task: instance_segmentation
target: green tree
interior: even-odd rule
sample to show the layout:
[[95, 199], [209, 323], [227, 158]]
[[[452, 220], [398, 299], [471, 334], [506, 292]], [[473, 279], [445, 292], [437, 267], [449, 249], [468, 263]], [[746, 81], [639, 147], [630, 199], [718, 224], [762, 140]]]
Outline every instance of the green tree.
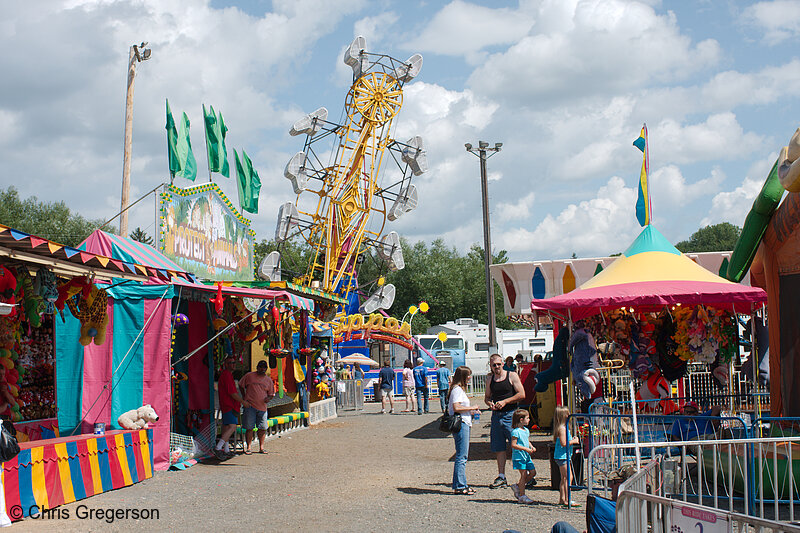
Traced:
[[141, 227], [136, 227], [134, 231], [129, 234], [129, 237], [133, 240], [153, 247], [153, 240]]
[[283, 280], [292, 281], [303, 276], [311, 259], [313, 250], [309, 245], [304, 242], [287, 241], [279, 245], [273, 240], [263, 240], [254, 244], [254, 267], [256, 279], [258, 276], [258, 267], [266, 255], [274, 251], [279, 251], [281, 255], [281, 271]]
[[728, 251], [733, 250], [741, 232], [741, 228], [728, 222], [724, 222], [718, 224], [706, 226], [698, 230], [691, 236], [689, 240], [681, 241], [674, 246], [683, 253], [696, 252]]
[[[357, 267], [359, 290], [365, 298], [377, 290], [379, 277], [396, 286], [396, 299], [388, 313], [400, 319], [411, 306], [417, 306], [425, 300], [431, 309], [425, 314], [417, 313], [412, 320], [413, 334], [423, 333], [432, 325], [464, 317], [474, 318], [485, 324], [488, 320], [484, 271], [484, 253], [482, 247], [474, 245], [464, 256], [440, 239], [433, 241], [429, 246], [422, 242], [411, 243], [401, 238], [405, 268], [396, 272], [388, 272], [385, 262], [373, 251], [364, 252]], [[274, 242], [264, 240], [255, 245], [255, 262], [256, 268], [265, 255], [276, 249], [280, 249], [283, 279], [297, 278], [305, 273], [314, 250], [304, 242], [298, 243], [289, 240], [278, 247]], [[518, 327], [508, 320], [503, 313], [503, 298], [501, 288], [495, 283], [496, 326], [506, 329], [513, 329]], [[505, 250], [492, 256], [492, 263], [504, 263], [508, 260]]]
[[[36, 235], [68, 246], [76, 247], [96, 229], [103, 224], [104, 220], [90, 220], [71, 212], [64, 201], [50, 203], [39, 201], [35, 196], [22, 200], [17, 190], [12, 186], [4, 190], [0, 189], [0, 223], [17, 230]], [[105, 231], [114, 231], [106, 228]]]

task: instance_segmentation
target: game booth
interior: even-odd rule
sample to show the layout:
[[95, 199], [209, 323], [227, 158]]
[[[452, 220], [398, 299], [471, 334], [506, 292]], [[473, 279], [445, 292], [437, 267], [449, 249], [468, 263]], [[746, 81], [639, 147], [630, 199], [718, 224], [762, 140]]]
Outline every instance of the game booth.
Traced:
[[731, 362], [739, 355], [737, 314], [752, 314], [766, 302], [766, 294], [762, 289], [731, 282], [710, 272], [679, 252], [652, 225], [648, 225], [617, 260], [575, 290], [555, 297], [532, 301], [531, 308], [534, 313], [547, 314], [571, 328], [557, 332], [551, 369], [538, 375], [538, 390], [559, 379], [566, 378], [570, 373], [582, 397], [587, 401], [602, 397], [600, 351], [619, 368], [627, 368], [639, 383], [637, 399], [654, 400], [669, 412], [668, 399], [671, 394], [669, 383], [684, 377], [689, 361], [708, 364], [720, 387], [727, 387]]
[[[124, 261], [62, 245], [0, 225], [0, 268], [3, 286], [0, 307], [0, 365], [0, 391], [5, 417], [13, 421], [21, 452], [2, 466], [6, 509], [19, 505], [23, 513], [10, 517], [16, 520], [44, 508], [51, 508], [152, 477], [157, 427], [136, 430], [115, 428], [109, 422], [101, 432], [83, 415], [104, 411], [110, 416], [121, 412], [123, 400], [142, 405], [143, 394], [135, 395], [133, 388], [158, 396], [158, 369], [150, 365], [159, 359], [153, 355], [168, 341], [169, 307], [158, 313], [158, 296], [140, 294], [132, 298], [122, 287], [135, 287], [148, 280], [166, 281], [186, 274], [161, 270], [145, 263]], [[143, 306], [151, 312], [154, 336], [135, 350], [114, 350], [125, 335], [132, 335], [130, 324], [140, 324], [144, 315]], [[138, 372], [119, 372], [116, 379], [98, 376], [111, 376], [115, 366], [138, 367]], [[169, 296], [169, 284], [158, 290], [162, 300]], [[138, 375], [138, 386], [131, 386], [132, 375]]]
[[[98, 422], [115, 425], [117, 415], [132, 405], [150, 404], [162, 417], [153, 425], [157, 434], [154, 452], [155, 469], [182, 468], [212, 454], [217, 434], [216, 380], [223, 361], [229, 353], [237, 358], [237, 377], [253, 368], [265, 352], [273, 352], [269, 359], [281, 401], [287, 392], [291, 394], [282, 404], [291, 404], [285, 411], [304, 404], [297, 397], [295, 369], [303, 370], [306, 365], [298, 338], [306, 336], [296, 333], [301, 321], [313, 320], [314, 309], [325, 306], [326, 294], [281, 282], [199, 282], [191, 275], [172, 278], [169, 283], [151, 278], [147, 284], [121, 286], [111, 290], [120, 296], [113, 303], [127, 306], [123, 316], [131, 322], [126, 334], [114, 330], [112, 355], [107, 356], [108, 363], [90, 379], [84, 366], [83, 383], [72, 383], [71, 421], [79, 419], [86, 428]], [[81, 246], [89, 250], [106, 252], [115, 258], [128, 261], [147, 260], [170, 272], [181, 272], [179, 266], [152, 247], [97, 230]], [[88, 402], [86, 388], [99, 387], [110, 400]], [[108, 372], [112, 366], [124, 374], [114, 380]], [[79, 366], [81, 358], [75, 354], [69, 359]], [[104, 383], [111, 383], [111, 388], [102, 388]]]
[[[203, 284], [146, 245], [97, 231], [78, 250], [0, 226], [0, 270], [4, 287], [0, 304], [1, 394], [11, 396], [6, 414], [14, 423], [22, 453], [3, 464], [6, 507], [19, 505], [23, 512], [15, 520], [36, 512], [139, 482], [182, 458], [170, 453], [170, 443], [183, 434], [193, 444], [213, 441], [216, 433], [214, 414], [214, 371], [228, 345], [238, 342], [241, 354], [247, 338], [252, 341], [259, 324], [242, 302], [277, 304], [286, 317], [311, 311], [315, 303], [286, 291]], [[119, 417], [148, 405], [158, 417], [147, 420], [148, 427], [134, 430], [120, 427]], [[217, 336], [224, 316], [231, 322], [230, 336]], [[203, 456], [203, 445], [183, 449], [186, 455]], [[206, 434], [206, 439], [191, 439]]]

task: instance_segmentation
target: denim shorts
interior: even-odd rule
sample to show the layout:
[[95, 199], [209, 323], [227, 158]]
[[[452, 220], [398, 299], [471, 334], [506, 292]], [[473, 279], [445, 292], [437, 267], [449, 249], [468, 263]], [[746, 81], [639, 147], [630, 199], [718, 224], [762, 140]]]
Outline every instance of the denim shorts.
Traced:
[[238, 412], [235, 410], [229, 410], [231, 411], [226, 411], [222, 413], [222, 425], [234, 425], [238, 424]]
[[490, 439], [491, 445], [490, 447], [492, 452], [499, 452], [506, 451], [507, 447], [507, 443], [511, 442], [512, 421], [514, 410], [509, 410], [504, 412], [500, 411], [493, 411], [491, 419]]
[[554, 459], [554, 461], [558, 466], [562, 466], [567, 464], [567, 459]]
[[268, 417], [266, 411], [259, 411], [252, 407], [247, 407], [244, 409], [243, 422], [243, 427], [247, 430], [251, 430], [255, 427], [260, 430], [268, 430]]

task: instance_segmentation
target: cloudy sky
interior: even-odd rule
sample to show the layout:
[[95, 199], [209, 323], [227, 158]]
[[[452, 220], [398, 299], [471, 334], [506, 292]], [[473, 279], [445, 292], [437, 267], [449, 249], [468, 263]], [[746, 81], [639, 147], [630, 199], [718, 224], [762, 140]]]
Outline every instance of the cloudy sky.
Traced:
[[[488, 161], [493, 249], [504, 249], [517, 261], [605, 255], [623, 250], [639, 231], [634, 212], [641, 153], [631, 144], [645, 121], [649, 128], [653, 222], [673, 243], [686, 238], [702, 225], [726, 221], [741, 225], [778, 152], [800, 124], [800, 0], [716, 1], [526, 0], [513, 1], [219, 0], [41, 0], [4, 2], [0, 28], [0, 187], [16, 186], [23, 197], [65, 201], [74, 210], [90, 218], [111, 218], [119, 209], [122, 168], [126, 75], [129, 46], [147, 40], [153, 58], [139, 65], [135, 93], [131, 199], [137, 198], [168, 179], [164, 107], [168, 97], [174, 114], [189, 113], [200, 181], [207, 180], [200, 105], [213, 105], [225, 115], [229, 148], [246, 149], [263, 181], [259, 214], [252, 217], [258, 240], [273, 236], [278, 206], [295, 198], [282, 170], [291, 155], [303, 148], [303, 139], [287, 135], [294, 120], [323, 105], [337, 121], [353, 74], [342, 61], [343, 51], [356, 35], [366, 36], [368, 50], [403, 59], [418, 51], [425, 57], [421, 74], [404, 88], [404, 106], [395, 121], [398, 141], [421, 134], [428, 150], [429, 172], [415, 179], [420, 195], [419, 208], [389, 226], [410, 239], [429, 242], [438, 237], [461, 250], [482, 242], [479, 161], [464, 150], [464, 142], [503, 142], [503, 150]], [[153, 197], [133, 209], [130, 225], [155, 233]], [[234, 180], [214, 176], [232, 200], [237, 198]]]

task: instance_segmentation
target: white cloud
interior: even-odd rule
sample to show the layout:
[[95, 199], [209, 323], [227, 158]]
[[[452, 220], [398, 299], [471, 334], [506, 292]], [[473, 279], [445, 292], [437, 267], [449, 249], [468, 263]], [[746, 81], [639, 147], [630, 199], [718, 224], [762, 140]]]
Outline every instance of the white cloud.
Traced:
[[[681, 33], [673, 14], [657, 15], [652, 7], [640, 3], [609, 0], [587, 0], [577, 2], [570, 23], [565, 25], [563, 7], [557, 2], [542, 3], [541, 11], [558, 10], [559, 16], [551, 28], [537, 24], [532, 34], [521, 39], [503, 52], [494, 54], [470, 76], [469, 86], [481, 93], [512, 98], [520, 105], [534, 106], [572, 100], [589, 95], [610, 94], [621, 91], [630, 91], [656, 83], [680, 80], [690, 74], [716, 64], [720, 55], [720, 45], [711, 39], [695, 43]], [[546, 21], [552, 18], [540, 15]]]
[[652, 168], [648, 183], [651, 188], [651, 201], [655, 201], [658, 208], [654, 205], [654, 211], [666, 214], [676, 212], [697, 199], [714, 193], [725, 179], [724, 173], [718, 169], [712, 169], [710, 176], [688, 184], [679, 167], [672, 165], [653, 170]]
[[528, 13], [502, 8], [490, 8], [455, 0], [447, 5], [438, 12], [419, 35], [408, 43], [408, 48], [445, 55], [470, 56], [490, 46], [511, 44], [524, 36], [533, 25], [533, 19]]
[[505, 230], [500, 237], [495, 239], [498, 247], [517, 254], [525, 253], [531, 260], [567, 257], [574, 253], [581, 257], [602, 256], [622, 251], [626, 248], [641, 229], [635, 219], [634, 210], [636, 191], [625, 186], [623, 180], [618, 177], [612, 177], [607, 184], [601, 187], [594, 198], [568, 205], [556, 216], [548, 214], [532, 231], [522, 227]]
[[535, 193], [532, 192], [520, 198], [517, 202], [509, 203], [498, 203], [495, 212], [498, 213], [500, 221], [510, 221], [523, 219], [527, 219], [530, 215], [530, 210], [534, 203], [535, 199]]
[[354, 25], [354, 35], [365, 37], [368, 47], [376, 47], [372, 49], [380, 48], [385, 36], [386, 32], [391, 30], [394, 24], [399, 20], [399, 16], [395, 13], [391, 11], [378, 14], [377, 16], [365, 17], [358, 20]]
[[800, 2], [793, 0], [774, 0], [772, 1], [758, 2], [745, 8], [741, 18], [743, 23], [753, 25], [763, 32], [763, 41], [769, 45], [776, 45], [788, 39], [794, 38], [800, 35]]
[[759, 181], [754, 179], [745, 178], [741, 184], [732, 191], [718, 193], [712, 199], [711, 204], [711, 208], [707, 216], [702, 219], [700, 223], [700, 227], [723, 222], [729, 222], [741, 227], [746, 217], [752, 206], [753, 201], [763, 185], [763, 181]]
[[763, 140], [758, 134], [745, 132], [731, 111], [708, 116], [704, 123], [683, 125], [672, 119], [664, 119], [653, 128], [648, 128], [651, 160], [665, 160], [677, 163], [687, 163], [724, 158], [740, 158], [749, 154], [762, 145]]
[[713, 196], [708, 214], [700, 221], [700, 227], [721, 222], [729, 222], [741, 227], [752, 206], [753, 202], [763, 186], [778, 154], [774, 153], [754, 163], [748, 171], [742, 182], [731, 191], [722, 191]]

